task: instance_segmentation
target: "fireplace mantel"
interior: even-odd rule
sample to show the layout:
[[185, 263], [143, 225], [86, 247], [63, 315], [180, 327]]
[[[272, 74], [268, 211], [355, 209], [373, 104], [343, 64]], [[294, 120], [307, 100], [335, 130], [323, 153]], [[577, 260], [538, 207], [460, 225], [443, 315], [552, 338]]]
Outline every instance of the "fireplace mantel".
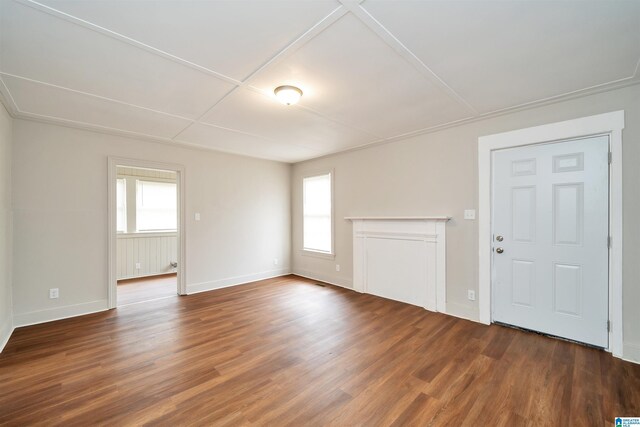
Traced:
[[447, 216], [386, 216], [382, 217], [363, 216], [344, 218], [353, 221], [353, 236], [354, 290], [423, 307], [431, 311], [446, 312], [446, 269], [445, 224], [451, 218]]

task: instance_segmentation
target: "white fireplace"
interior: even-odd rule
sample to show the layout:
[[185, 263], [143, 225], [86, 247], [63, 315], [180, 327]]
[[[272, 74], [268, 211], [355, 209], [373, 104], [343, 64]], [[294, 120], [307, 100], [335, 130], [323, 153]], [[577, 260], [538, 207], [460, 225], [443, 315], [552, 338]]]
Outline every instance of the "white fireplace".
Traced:
[[354, 290], [423, 307], [428, 310], [445, 312], [446, 292], [446, 282], [445, 278], [446, 268], [445, 225], [450, 217], [347, 217], [353, 224]]

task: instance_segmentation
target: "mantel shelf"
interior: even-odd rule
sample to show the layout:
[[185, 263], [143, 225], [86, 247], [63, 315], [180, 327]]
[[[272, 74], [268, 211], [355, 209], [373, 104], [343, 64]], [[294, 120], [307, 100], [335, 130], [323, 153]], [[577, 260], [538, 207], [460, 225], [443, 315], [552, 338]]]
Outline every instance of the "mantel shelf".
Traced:
[[370, 216], [362, 216], [360, 217], [345, 217], [344, 220], [419, 220], [442, 221], [449, 221], [452, 217], [444, 216], [380, 216], [376, 217]]

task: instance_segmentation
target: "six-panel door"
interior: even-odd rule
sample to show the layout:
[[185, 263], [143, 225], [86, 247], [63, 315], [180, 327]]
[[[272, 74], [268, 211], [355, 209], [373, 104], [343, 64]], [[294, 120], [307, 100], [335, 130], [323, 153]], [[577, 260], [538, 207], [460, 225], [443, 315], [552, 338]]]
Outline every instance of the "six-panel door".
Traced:
[[599, 136], [577, 140], [500, 150], [493, 153], [492, 231], [493, 235], [493, 320], [583, 342], [605, 348], [608, 344], [607, 318], [608, 314], [608, 136]]

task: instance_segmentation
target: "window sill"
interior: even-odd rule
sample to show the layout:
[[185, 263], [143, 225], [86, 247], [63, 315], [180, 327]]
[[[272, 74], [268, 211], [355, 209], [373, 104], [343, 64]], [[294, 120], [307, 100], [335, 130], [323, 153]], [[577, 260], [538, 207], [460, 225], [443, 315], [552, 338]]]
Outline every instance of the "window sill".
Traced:
[[326, 259], [335, 259], [335, 253], [330, 253], [317, 251], [306, 249], [302, 249], [301, 251], [303, 256], [307, 256]]
[[117, 233], [117, 238], [127, 239], [128, 238], [132, 238], [155, 237], [173, 237], [177, 236], [177, 231], [161, 231], [157, 232], [145, 232], [123, 233]]

